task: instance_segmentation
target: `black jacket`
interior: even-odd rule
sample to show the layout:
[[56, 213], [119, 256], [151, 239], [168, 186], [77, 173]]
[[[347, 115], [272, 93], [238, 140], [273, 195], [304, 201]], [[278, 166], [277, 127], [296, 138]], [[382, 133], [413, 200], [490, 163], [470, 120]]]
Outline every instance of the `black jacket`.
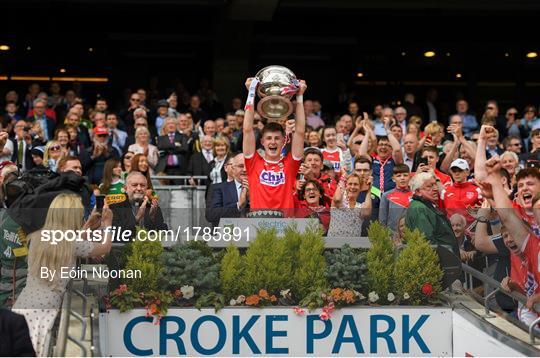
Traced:
[[113, 214], [113, 219], [112, 226], [118, 228], [122, 232], [129, 230], [131, 233], [130, 239], [136, 237], [136, 227], [138, 226], [147, 230], [167, 230], [167, 225], [164, 221], [161, 209], [158, 207], [154, 217], [150, 216], [150, 202], [147, 206], [145, 215], [141, 223], [137, 226], [134, 212], [128, 200], [126, 200], [119, 203], [111, 204], [110, 208]]
[[184, 134], [175, 131], [173, 143], [170, 142], [168, 135], [159, 136], [157, 140], [157, 145], [160, 156], [158, 163], [155, 169], [157, 173], [164, 172], [167, 165], [167, 161], [168, 155], [176, 155], [178, 163], [177, 169], [184, 173], [187, 172], [189, 161], [190, 150], [189, 147], [189, 138]]
[[[187, 174], [191, 176], [204, 176], [208, 177], [213, 167], [214, 161], [207, 162], [203, 154], [204, 153], [194, 153], [190, 158], [188, 167]], [[203, 180], [201, 184], [207, 185]], [[226, 175], [225, 178], [226, 180]]]
[[24, 316], [15, 313], [3, 308], [0, 308], [0, 356], [30, 356], [35, 357], [35, 352], [30, 338], [28, 325]]

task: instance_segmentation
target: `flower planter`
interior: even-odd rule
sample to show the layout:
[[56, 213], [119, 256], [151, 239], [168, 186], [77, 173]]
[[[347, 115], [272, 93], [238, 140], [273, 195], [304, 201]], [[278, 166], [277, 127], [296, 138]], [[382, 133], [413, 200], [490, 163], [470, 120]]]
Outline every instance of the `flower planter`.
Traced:
[[125, 356], [156, 355], [176, 356], [180, 355], [199, 356], [206, 355], [229, 356], [279, 355], [294, 356], [347, 356], [370, 355], [429, 356], [452, 356], [452, 309], [447, 307], [431, 307], [389, 306], [383, 307], [351, 306], [333, 311], [331, 320], [323, 321], [319, 316], [321, 309], [298, 316], [291, 307], [268, 307], [264, 308], [228, 307], [216, 313], [214, 309], [176, 308], [171, 307], [158, 324], [153, 317], [146, 317], [144, 308], [123, 313], [113, 309], [99, 315], [101, 352], [105, 356]]

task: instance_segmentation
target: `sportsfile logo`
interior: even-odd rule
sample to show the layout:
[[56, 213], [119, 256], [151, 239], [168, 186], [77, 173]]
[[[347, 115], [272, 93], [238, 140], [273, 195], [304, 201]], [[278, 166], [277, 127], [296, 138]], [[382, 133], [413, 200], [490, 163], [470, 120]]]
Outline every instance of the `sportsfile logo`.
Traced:
[[263, 170], [260, 175], [260, 182], [263, 184], [270, 186], [278, 186], [284, 184], [285, 184], [285, 177], [284, 172], [278, 172]]

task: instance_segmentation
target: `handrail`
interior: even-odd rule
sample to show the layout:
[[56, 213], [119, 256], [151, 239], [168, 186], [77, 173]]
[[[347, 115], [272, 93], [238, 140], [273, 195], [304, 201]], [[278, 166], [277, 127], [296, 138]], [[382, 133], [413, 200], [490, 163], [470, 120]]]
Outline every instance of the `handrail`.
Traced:
[[[67, 345], [67, 341], [69, 340], [76, 344], [81, 349], [83, 356], [87, 356], [87, 350], [83, 343], [86, 335], [86, 328], [87, 324], [84, 315], [87, 304], [87, 298], [83, 293], [78, 290], [73, 288], [73, 280], [70, 280], [67, 286], [63, 299], [59, 326], [53, 354], [55, 356], [65, 356]], [[81, 322], [81, 334], [80, 338], [72, 337], [69, 333], [69, 322], [72, 315], [74, 317]], [[74, 294], [78, 295], [83, 301], [83, 313], [82, 315], [72, 309], [72, 295]]]
[[[485, 285], [493, 287], [495, 290], [487, 295], [483, 298], [486, 317], [490, 317], [489, 315], [488, 300], [494, 295], [499, 292], [514, 299], [524, 305], [526, 304], [527, 300], [526, 296], [518, 292], [511, 291], [509, 292], [503, 289], [500, 283], [496, 280], [466, 264], [462, 264], [462, 268], [467, 274], [476, 278], [483, 282]], [[529, 343], [533, 345], [536, 344], [534, 327], [540, 322], [540, 317], [528, 325], [528, 331], [530, 339]], [[535, 312], [540, 312], [540, 303], [536, 303], [533, 308]]]
[[60, 321], [55, 345], [54, 349], [53, 356], [65, 356], [66, 349], [68, 336], [69, 322], [71, 306], [71, 290], [72, 281], [70, 280], [67, 286], [63, 299], [62, 307], [60, 311]]
[[90, 307], [90, 323], [91, 341], [91, 345], [90, 349], [93, 357], [98, 357], [102, 356], [100, 346], [99, 323], [99, 317], [97, 318], [95, 317], [94, 306]]
[[180, 175], [151, 175], [150, 178], [152, 180], [166, 179], [167, 180], [175, 180], [173, 179], [181, 180], [198, 179], [209, 179], [208, 176], [198, 176]]

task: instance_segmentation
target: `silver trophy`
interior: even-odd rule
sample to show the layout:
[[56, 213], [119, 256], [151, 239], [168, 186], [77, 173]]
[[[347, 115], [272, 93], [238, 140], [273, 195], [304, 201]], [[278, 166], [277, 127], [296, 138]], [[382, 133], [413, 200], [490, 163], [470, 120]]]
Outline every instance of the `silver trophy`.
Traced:
[[299, 83], [294, 73], [289, 69], [285, 67], [276, 65], [272, 65], [261, 69], [255, 76], [259, 82], [257, 90], [260, 100], [257, 106], [258, 113], [262, 116], [269, 119], [275, 119], [286, 118], [293, 112], [293, 106], [291, 100], [292, 96], [298, 91]]

